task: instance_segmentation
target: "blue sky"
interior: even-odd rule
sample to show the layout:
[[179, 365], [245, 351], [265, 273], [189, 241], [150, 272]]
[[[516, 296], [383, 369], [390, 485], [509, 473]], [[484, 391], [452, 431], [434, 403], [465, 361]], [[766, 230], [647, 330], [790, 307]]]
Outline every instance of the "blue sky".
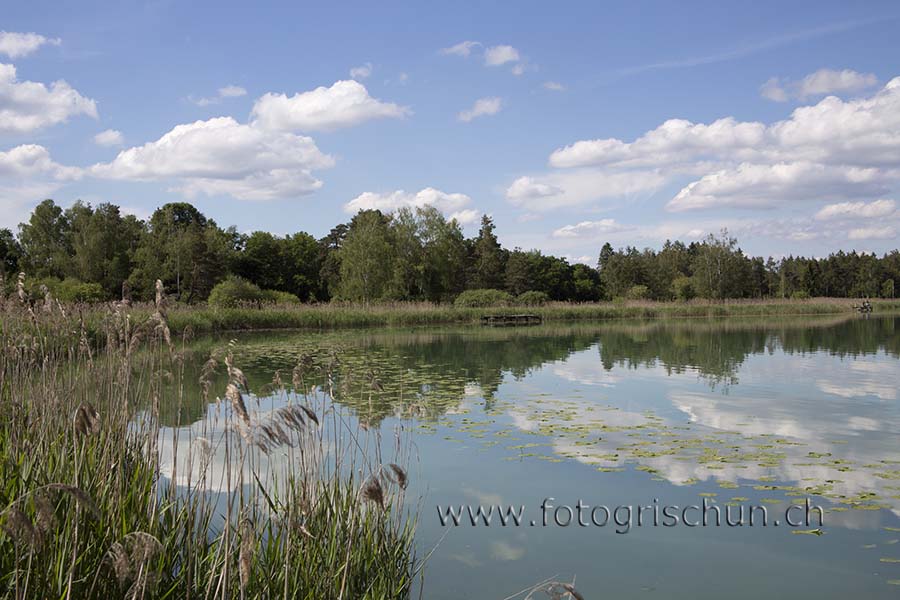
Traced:
[[602, 243], [658, 247], [667, 238], [692, 240], [726, 226], [753, 254], [825, 254], [837, 248], [882, 251], [897, 247], [900, 148], [900, 9], [895, 2], [615, 3], [382, 3], [91, 2], [65, 3], [33, 1], [6, 5], [0, 24], [0, 164], [0, 227], [15, 227], [39, 200], [49, 196], [66, 207], [76, 200], [116, 203], [143, 217], [164, 202], [188, 199], [221, 225], [286, 234], [303, 229], [319, 237], [358, 208], [433, 204], [474, 233], [481, 213], [493, 215], [501, 242], [593, 262]]

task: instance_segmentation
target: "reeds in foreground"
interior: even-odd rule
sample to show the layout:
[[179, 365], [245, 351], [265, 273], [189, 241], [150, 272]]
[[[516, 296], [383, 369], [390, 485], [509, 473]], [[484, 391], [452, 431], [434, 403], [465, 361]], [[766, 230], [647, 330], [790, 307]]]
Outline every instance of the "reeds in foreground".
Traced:
[[[417, 567], [413, 546], [414, 516], [404, 512], [402, 500], [407, 478], [404, 468], [358, 449], [372, 446], [353, 436], [371, 435], [353, 427], [324, 393], [340, 360], [321, 365], [299, 364], [295, 373], [304, 387], [277, 386], [266, 409], [227, 349], [226, 373], [220, 373], [221, 351], [196, 374], [186, 372], [184, 358], [167, 320], [169, 306], [160, 287], [151, 319], [135, 317], [125, 303], [109, 307], [104, 315], [90, 317], [95, 334], [87, 334], [83, 322], [42, 297], [39, 311], [20, 284], [13, 299], [0, 299], [0, 471], [0, 598], [223, 598], [409, 598]], [[195, 425], [161, 427], [161, 410], [180, 414], [188, 379], [201, 382], [198, 394], [209, 401], [209, 417]], [[217, 406], [216, 395], [228, 401]]]

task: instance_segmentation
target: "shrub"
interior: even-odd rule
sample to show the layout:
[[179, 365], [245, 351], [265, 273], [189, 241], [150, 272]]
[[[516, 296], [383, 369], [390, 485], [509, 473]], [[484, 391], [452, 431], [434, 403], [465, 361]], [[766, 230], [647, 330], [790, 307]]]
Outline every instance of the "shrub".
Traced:
[[213, 288], [208, 299], [208, 304], [213, 307], [220, 308], [231, 308], [246, 303], [260, 303], [265, 300], [265, 293], [256, 285], [240, 277], [234, 276], [229, 276]]
[[504, 291], [493, 289], [476, 289], [463, 291], [454, 301], [454, 305], [458, 307], [484, 307], [507, 306], [513, 303], [513, 296]]
[[695, 293], [691, 279], [686, 276], [678, 276], [673, 281], [673, 289], [676, 298], [681, 301], [688, 301], [694, 298]]
[[291, 293], [277, 290], [264, 290], [261, 292], [262, 296], [262, 301], [271, 304], [298, 304], [302, 303], [299, 297]]
[[525, 306], [540, 306], [546, 304], [549, 300], [549, 296], [545, 293], [541, 291], [527, 291], [517, 296], [516, 301], [517, 304]]
[[55, 290], [50, 289], [60, 301], [67, 302], [100, 302], [107, 299], [107, 294], [103, 288], [99, 283], [86, 283], [73, 278], [66, 278], [57, 286]]
[[[42, 300], [44, 296], [41, 286], [46, 286], [53, 298], [63, 302], [101, 302], [108, 299], [108, 295], [99, 283], [86, 283], [74, 278], [67, 278], [63, 280], [55, 278], [31, 279], [26, 278], [25, 287], [27, 292], [32, 299]], [[10, 291], [15, 289], [13, 280]]]
[[791, 300], [806, 300], [810, 298], [810, 294], [807, 292], [802, 290], [798, 290], [791, 293]]
[[626, 298], [630, 300], [641, 300], [649, 298], [649, 288], [644, 285], [635, 285], [628, 290], [626, 294]]

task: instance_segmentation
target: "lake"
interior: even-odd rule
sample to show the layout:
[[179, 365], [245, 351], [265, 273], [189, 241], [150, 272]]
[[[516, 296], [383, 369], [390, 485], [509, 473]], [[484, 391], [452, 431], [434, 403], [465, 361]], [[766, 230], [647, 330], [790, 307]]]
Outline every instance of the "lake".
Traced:
[[[253, 411], [268, 411], [282, 402], [272, 378], [290, 379], [291, 369], [301, 361], [338, 355], [341, 366], [328, 388], [341, 410], [385, 456], [399, 453], [410, 473], [406, 504], [418, 513], [418, 553], [429, 556], [424, 575], [425, 599], [505, 598], [549, 578], [573, 582], [586, 599], [681, 598], [898, 598], [900, 588], [900, 317], [848, 315], [816, 318], [700, 320], [555, 324], [518, 328], [378, 329], [315, 333], [253, 333], [198, 340], [187, 357], [185, 381], [194, 381], [210, 351], [229, 343], [256, 396], [247, 405]], [[172, 454], [172, 431], [208, 431], [213, 414], [225, 410], [191, 387], [181, 407], [162, 407], [162, 452]], [[685, 521], [698, 522], [704, 504], [718, 507], [725, 522], [727, 509], [766, 510], [767, 525], [715, 526], [713, 508], [707, 525], [654, 523], [653, 508], [699, 506]], [[438, 508], [507, 506], [524, 507], [522, 525], [502, 524], [498, 515], [473, 527], [466, 513], [459, 526], [442, 525]], [[791, 527], [782, 521], [792, 504], [795, 521], [805, 518], [807, 498], [822, 510], [822, 521]], [[579, 501], [583, 504], [583, 527], [573, 515]], [[635, 519], [639, 505], [647, 507], [640, 526]]]

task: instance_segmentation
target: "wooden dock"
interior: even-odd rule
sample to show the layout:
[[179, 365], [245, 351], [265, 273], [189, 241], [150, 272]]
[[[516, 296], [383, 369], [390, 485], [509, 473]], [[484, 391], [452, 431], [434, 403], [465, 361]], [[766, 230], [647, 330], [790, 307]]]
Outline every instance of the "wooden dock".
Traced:
[[535, 325], [543, 323], [541, 315], [527, 314], [501, 314], [499, 315], [485, 315], [481, 317], [481, 324], [484, 326], [518, 326]]

